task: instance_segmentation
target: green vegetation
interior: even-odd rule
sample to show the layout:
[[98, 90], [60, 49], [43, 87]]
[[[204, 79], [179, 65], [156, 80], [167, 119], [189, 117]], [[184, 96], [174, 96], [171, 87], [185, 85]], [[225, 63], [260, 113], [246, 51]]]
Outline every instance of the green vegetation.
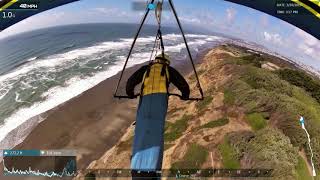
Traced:
[[96, 179], [96, 175], [93, 173], [89, 173], [85, 175], [84, 180], [95, 180]]
[[294, 148], [291, 143], [289, 138], [279, 131], [275, 129], [267, 128], [257, 132], [255, 137], [249, 142], [248, 147], [248, 153], [251, 157], [253, 161], [253, 166], [256, 168], [269, 168], [274, 169], [273, 174], [275, 176], [284, 179], [289, 177], [293, 177], [297, 174], [295, 172], [295, 168], [298, 163], [298, 155], [297, 148]]
[[251, 88], [256, 89], [262, 90], [264, 89], [270, 92], [274, 92], [279, 93], [286, 95], [292, 95], [291, 85], [287, 82], [283, 81], [275, 74], [274, 73], [267, 70], [250, 66], [246, 66], [248, 67], [243, 67], [243, 73], [240, 79], [247, 83]]
[[183, 132], [184, 133], [188, 126], [188, 121], [194, 117], [190, 115], [185, 115], [180, 119], [178, 120], [174, 123], [170, 123], [166, 122], [167, 124], [167, 130], [164, 136], [165, 141], [173, 141], [177, 139], [182, 136]]
[[[320, 152], [319, 154], [320, 148], [320, 135], [312, 137], [311, 138], [311, 143], [313, 151], [314, 156], [313, 160], [314, 158], [314, 163], [317, 170], [320, 171]], [[309, 150], [309, 146], [308, 148], [306, 144], [305, 150], [308, 157], [311, 157], [311, 154]], [[320, 175], [320, 172], [316, 174]], [[320, 176], [319, 175], [319, 180], [320, 180]], [[320, 132], [320, 129], [319, 130]]]
[[243, 56], [239, 58], [238, 59], [237, 64], [240, 65], [252, 65], [259, 68], [261, 67], [261, 62], [265, 61], [264, 60], [264, 58], [257, 54], [252, 54], [244, 56]]
[[301, 71], [290, 69], [283, 69], [278, 71], [279, 76], [283, 79], [296, 86], [300, 87], [304, 89], [311, 94], [312, 98], [313, 96], [320, 104], [320, 90], [319, 92], [320, 86], [320, 81], [318, 80], [316, 80], [306, 73]]
[[165, 125], [164, 130], [165, 132], [174, 124], [172, 122], [166, 121], [165, 120]]
[[210, 128], [213, 128], [221, 126], [223, 126], [229, 123], [229, 119], [227, 118], [222, 118], [217, 120], [211, 121], [208, 123], [203, 125], [196, 129]]
[[[238, 95], [235, 98], [235, 105], [244, 108], [247, 114], [268, 112], [270, 116], [273, 114], [272, 118], [270, 119], [271, 123], [276, 122], [276, 126], [284, 132], [290, 139], [293, 145], [302, 148], [306, 142], [306, 137], [299, 124], [298, 119], [298, 115], [303, 115], [308, 120], [309, 124], [307, 127], [310, 132], [311, 137], [315, 137], [319, 138], [320, 120], [320, 104], [310, 95], [304, 90], [298, 87], [292, 85], [286, 81], [282, 80], [275, 72], [271, 72], [263, 69], [250, 66], [243, 66], [237, 68], [242, 69], [238, 75], [240, 78], [235, 79], [225, 88]], [[317, 152], [320, 152], [319, 148]]]
[[221, 66], [228, 65], [232, 65], [236, 64], [238, 59], [233, 57], [229, 57], [231, 58], [224, 59], [222, 63], [221, 62]]
[[298, 164], [296, 168], [297, 174], [297, 179], [300, 180], [312, 180], [312, 177], [311, 177], [306, 164], [304, 160], [300, 155], [298, 159]]
[[206, 160], [208, 156], [208, 151], [203, 147], [199, 145], [194, 143], [189, 146], [188, 149], [186, 153], [181, 160], [172, 164], [172, 169], [200, 169], [202, 165]]
[[263, 129], [258, 131], [253, 135], [248, 132], [241, 132], [230, 134], [228, 137], [230, 138], [230, 142], [235, 149], [236, 154], [235, 157], [246, 157], [246, 161], [251, 164], [246, 164], [253, 168], [269, 169], [273, 169], [273, 173], [274, 179], [293, 179], [297, 176], [296, 169], [298, 162], [298, 153], [297, 149], [291, 144], [290, 139], [278, 130], [267, 127]]
[[[306, 122], [306, 127], [310, 133], [314, 154], [314, 161], [318, 170], [320, 169], [320, 79], [319, 80], [300, 70], [282, 69], [275, 71], [270, 71], [260, 68], [261, 64], [266, 62], [270, 62], [274, 63], [280, 67], [294, 67], [289, 64], [283, 63], [279, 59], [263, 55], [260, 56], [248, 53], [240, 48], [226, 46], [224, 47], [232, 50], [242, 57], [229, 58], [227, 64], [232, 70], [232, 77], [228, 83], [224, 86], [224, 103], [228, 106], [232, 105], [241, 108], [247, 115], [247, 119], [249, 123], [255, 131], [254, 134], [249, 132], [242, 132], [232, 133], [228, 136], [230, 144], [229, 148], [234, 147], [234, 155], [233, 159], [241, 159], [248, 163], [247, 165], [253, 168], [271, 168], [276, 170], [273, 173], [276, 179], [296, 179], [303, 176], [302, 165], [298, 160], [297, 149], [304, 148], [309, 159], [310, 153], [307, 147], [307, 138], [299, 123], [299, 115], [305, 116]], [[272, 124], [272, 128], [267, 126]]]
[[225, 138], [225, 139], [222, 144], [221, 143], [218, 147], [220, 152], [222, 156], [222, 159], [224, 168], [231, 169], [239, 169], [240, 167], [240, 163], [238, 158], [237, 157], [237, 153], [233, 146], [230, 145], [228, 138]]
[[254, 132], [250, 131], [242, 131], [238, 132], [233, 132], [228, 134], [226, 138], [228, 138], [229, 144], [231, 144], [234, 148], [236, 152], [236, 157], [237, 159], [241, 159], [244, 155], [244, 153], [248, 151], [248, 143], [251, 142], [249, 141], [255, 137], [255, 136]]
[[196, 106], [199, 112], [200, 111], [204, 111], [202, 110], [206, 109], [207, 106], [213, 101], [213, 97], [211, 96], [207, 96], [203, 99], [205, 100], [199, 101], [196, 105]]
[[266, 128], [267, 123], [265, 118], [264, 118], [263, 114], [259, 113], [253, 113], [248, 115], [247, 114], [247, 119], [249, 123], [252, 128], [252, 129], [256, 131], [264, 128], [265, 126]]
[[224, 50], [231, 52], [237, 56], [241, 55], [246, 54], [247, 51], [248, 50], [244, 48], [239, 46], [233, 45], [223, 45], [220, 47]]
[[227, 105], [233, 105], [235, 101], [236, 98], [234, 93], [230, 90], [229, 89], [225, 89], [224, 94], [224, 103]]

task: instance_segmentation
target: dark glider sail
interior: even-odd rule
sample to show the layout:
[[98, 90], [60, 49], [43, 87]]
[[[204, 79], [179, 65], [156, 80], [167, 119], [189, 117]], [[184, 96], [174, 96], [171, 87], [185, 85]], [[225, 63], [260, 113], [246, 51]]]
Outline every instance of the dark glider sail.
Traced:
[[283, 20], [307, 32], [312, 35], [318, 39], [320, 39], [320, 5], [319, 1], [301, 0], [226, 0], [234, 3], [243, 5], [263, 12]]
[[[283, 20], [309, 33], [319, 39], [320, 39], [320, 5], [319, 1], [299, 0], [225, 0], [227, 1], [246, 6], [261, 11], [278, 18]], [[43, 0], [39, 1], [21, 0], [0, 0], [0, 31], [1, 31], [13, 25], [18, 22], [31, 16], [56, 7], [69, 3], [74, 2], [80, 0]], [[299, 7], [295, 6], [285, 7], [287, 5], [291, 3], [298, 5]], [[292, 14], [288, 14], [289, 11]]]
[[43, 0], [39, 1], [21, 0], [0, 0], [0, 11], [1, 15], [0, 20], [0, 31], [1, 31], [17, 23], [22, 20], [34, 15], [50, 9], [63, 5], [73, 2], [77, 1], [79, 0]]

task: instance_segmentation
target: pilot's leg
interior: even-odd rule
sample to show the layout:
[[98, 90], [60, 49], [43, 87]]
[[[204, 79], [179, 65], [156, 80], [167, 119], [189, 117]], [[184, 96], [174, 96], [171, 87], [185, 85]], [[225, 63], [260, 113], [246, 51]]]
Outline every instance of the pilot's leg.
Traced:
[[131, 170], [155, 172], [157, 170], [161, 170], [162, 166], [164, 139], [163, 137], [165, 121], [168, 105], [168, 98], [167, 94], [161, 93], [152, 94], [141, 97], [139, 105], [136, 119], [135, 134], [133, 146], [133, 150], [131, 162]]

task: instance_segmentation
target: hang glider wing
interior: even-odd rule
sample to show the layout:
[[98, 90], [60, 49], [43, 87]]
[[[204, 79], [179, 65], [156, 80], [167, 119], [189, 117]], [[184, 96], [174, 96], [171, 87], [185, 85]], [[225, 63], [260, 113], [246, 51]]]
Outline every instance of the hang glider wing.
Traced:
[[[320, 40], [320, 0], [225, 0], [227, 1], [246, 6], [261, 11], [285, 21], [309, 33]], [[0, 31], [5, 29], [22, 20], [39, 13], [62, 5], [73, 2], [78, 1], [78, 0], [12, 0], [0, 0]]]
[[320, 1], [318, 0], [225, 0], [231, 2], [249, 7], [263, 12], [283, 20], [307, 32], [312, 35], [318, 39], [320, 39]]
[[1, 31], [9, 27], [22, 20], [34, 15], [53, 8], [73, 2], [78, 1], [79, 0], [26, 0], [0, 0], [0, 31]]

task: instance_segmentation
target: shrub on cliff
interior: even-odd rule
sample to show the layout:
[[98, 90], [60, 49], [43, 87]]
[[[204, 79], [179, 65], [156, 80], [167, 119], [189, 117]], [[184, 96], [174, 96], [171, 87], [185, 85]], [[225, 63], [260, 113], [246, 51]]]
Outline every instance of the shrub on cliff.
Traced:
[[[296, 72], [293, 70], [286, 70], [278, 72], [273, 72], [251, 66], [240, 66], [239, 69], [242, 69], [235, 79], [227, 85], [228, 94], [235, 94], [234, 104], [244, 108], [247, 114], [256, 113], [266, 113], [270, 114], [270, 121], [272, 125], [282, 130], [284, 134], [290, 138], [292, 144], [297, 147], [304, 148], [308, 153], [308, 149], [306, 148], [307, 138], [299, 123], [299, 115], [305, 116], [306, 122], [306, 126], [312, 138], [319, 138], [320, 130], [320, 104], [318, 103], [316, 94], [314, 90], [317, 86], [317, 81], [300, 72]], [[319, 167], [320, 146], [314, 145], [318, 149], [314, 151], [316, 162]], [[311, 154], [307, 154], [309, 159]]]
[[183, 135], [188, 126], [188, 121], [193, 118], [193, 117], [194, 116], [185, 114], [182, 118], [181, 118], [175, 122], [174, 123], [166, 122], [166, 128], [165, 126], [166, 131], [164, 135], [164, 137], [165, 141], [170, 142], [174, 141]]
[[231, 145], [236, 148], [239, 157], [246, 157], [248, 163], [246, 164], [247, 168], [260, 169], [273, 169], [273, 173], [274, 179], [295, 179], [296, 175], [295, 167], [297, 166], [298, 162], [298, 153], [297, 149], [291, 144], [290, 139], [278, 130], [270, 128], [266, 128], [258, 131], [253, 135], [247, 132], [234, 133], [229, 135]]
[[282, 69], [277, 72], [279, 76], [280, 77], [285, 80], [294, 85], [300, 87], [304, 89], [311, 94], [312, 98], [313, 96], [320, 104], [320, 81], [313, 78], [311, 76], [304, 72], [296, 70], [290, 69]]
[[197, 144], [194, 143], [189, 146], [188, 147], [186, 154], [184, 155], [182, 159], [172, 164], [172, 169], [197, 169], [201, 168], [202, 164], [206, 161], [208, 155], [208, 151], [203, 147]]

